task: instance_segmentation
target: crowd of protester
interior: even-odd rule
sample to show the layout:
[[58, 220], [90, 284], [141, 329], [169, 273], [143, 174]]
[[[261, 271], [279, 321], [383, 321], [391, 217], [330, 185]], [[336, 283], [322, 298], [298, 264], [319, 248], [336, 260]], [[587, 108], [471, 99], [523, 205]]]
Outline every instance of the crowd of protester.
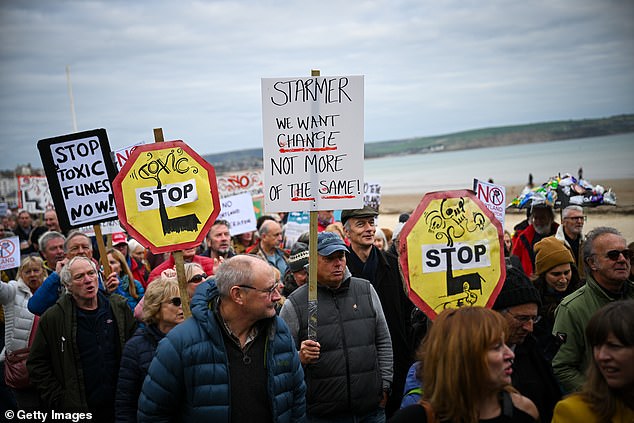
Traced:
[[[584, 234], [584, 209], [573, 205], [562, 210], [559, 224], [552, 206], [538, 204], [528, 208], [526, 220], [503, 234], [507, 276], [491, 309], [468, 307], [443, 311], [432, 321], [410, 301], [399, 265], [398, 250], [400, 232], [411, 215], [403, 212], [395, 228], [377, 228], [378, 211], [369, 207], [342, 211], [338, 219], [332, 211], [319, 211], [315, 269], [309, 269], [310, 238], [306, 232], [290, 245], [285, 239], [285, 214], [261, 215], [253, 232], [232, 235], [229, 221], [215, 220], [201, 245], [182, 251], [187, 300], [182, 302], [173, 253], [155, 254], [122, 231], [104, 237], [106, 257], [102, 261], [94, 237], [61, 228], [54, 210], [49, 210], [37, 221], [25, 210], [3, 218], [0, 237], [19, 236], [21, 259], [20, 268], [3, 270], [0, 288], [2, 311], [0, 410], [50, 410], [80, 413], [90, 421], [377, 422], [498, 422], [566, 421], [634, 422], [634, 279], [631, 264], [634, 249], [615, 228], [600, 227]], [[307, 280], [313, 270], [317, 276], [317, 303], [312, 303]]]

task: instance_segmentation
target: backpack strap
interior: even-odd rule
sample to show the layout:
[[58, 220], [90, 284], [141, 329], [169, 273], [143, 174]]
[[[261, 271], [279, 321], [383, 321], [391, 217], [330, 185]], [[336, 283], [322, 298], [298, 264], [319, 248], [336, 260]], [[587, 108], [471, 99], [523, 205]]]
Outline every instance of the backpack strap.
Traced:
[[503, 392], [502, 390], [501, 400], [502, 414], [505, 416], [512, 418], [513, 416], [513, 404], [512, 400], [511, 395], [508, 391], [504, 390]]

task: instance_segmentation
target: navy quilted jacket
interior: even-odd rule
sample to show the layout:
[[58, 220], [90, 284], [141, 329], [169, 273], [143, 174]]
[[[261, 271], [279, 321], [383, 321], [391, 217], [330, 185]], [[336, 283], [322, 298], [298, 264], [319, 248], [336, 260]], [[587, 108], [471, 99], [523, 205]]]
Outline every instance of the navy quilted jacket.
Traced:
[[[215, 298], [220, 295], [214, 281], [206, 281], [198, 287], [191, 303], [192, 317], [170, 331], [160, 343], [143, 385], [139, 403], [138, 422], [199, 421], [230, 422], [230, 408], [229, 367], [222, 332], [211, 306]], [[269, 375], [267, 382], [274, 422], [305, 422], [305, 391], [304, 375], [292, 337], [285, 323], [277, 315], [271, 321], [266, 340], [267, 368]]]
[[156, 325], [151, 325], [144, 327], [140, 327], [125, 345], [122, 355], [115, 400], [115, 413], [117, 422], [136, 422], [137, 408], [138, 399], [141, 392], [142, 385], [159, 342], [165, 335], [160, 331]]

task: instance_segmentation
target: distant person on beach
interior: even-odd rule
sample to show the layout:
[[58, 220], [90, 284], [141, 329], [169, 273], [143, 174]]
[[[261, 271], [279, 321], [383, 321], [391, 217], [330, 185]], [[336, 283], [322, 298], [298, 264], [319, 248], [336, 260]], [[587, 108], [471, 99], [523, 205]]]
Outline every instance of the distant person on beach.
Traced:
[[519, 257], [526, 276], [532, 276], [535, 270], [535, 258], [534, 245], [542, 239], [549, 236], [555, 235], [559, 225], [554, 221], [555, 217], [553, 207], [545, 203], [536, 203], [531, 205], [528, 221], [528, 226], [517, 233], [513, 242], [512, 254]]

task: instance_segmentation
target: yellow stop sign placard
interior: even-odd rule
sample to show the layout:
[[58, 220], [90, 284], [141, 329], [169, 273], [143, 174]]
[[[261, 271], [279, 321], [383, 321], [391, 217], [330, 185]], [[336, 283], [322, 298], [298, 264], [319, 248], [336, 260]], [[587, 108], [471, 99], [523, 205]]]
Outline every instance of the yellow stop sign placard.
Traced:
[[410, 300], [430, 318], [434, 319], [443, 309], [470, 306], [492, 307], [503, 284], [506, 274], [503, 244], [503, 230], [501, 224], [483, 203], [478, 199], [472, 190], [458, 190], [427, 193], [400, 232], [399, 259], [403, 275], [407, 284]]
[[196, 247], [201, 243], [220, 211], [220, 205], [214, 168], [182, 141], [171, 141], [137, 146], [113, 182], [113, 189], [120, 220], [130, 235], [154, 253], [166, 252]]

